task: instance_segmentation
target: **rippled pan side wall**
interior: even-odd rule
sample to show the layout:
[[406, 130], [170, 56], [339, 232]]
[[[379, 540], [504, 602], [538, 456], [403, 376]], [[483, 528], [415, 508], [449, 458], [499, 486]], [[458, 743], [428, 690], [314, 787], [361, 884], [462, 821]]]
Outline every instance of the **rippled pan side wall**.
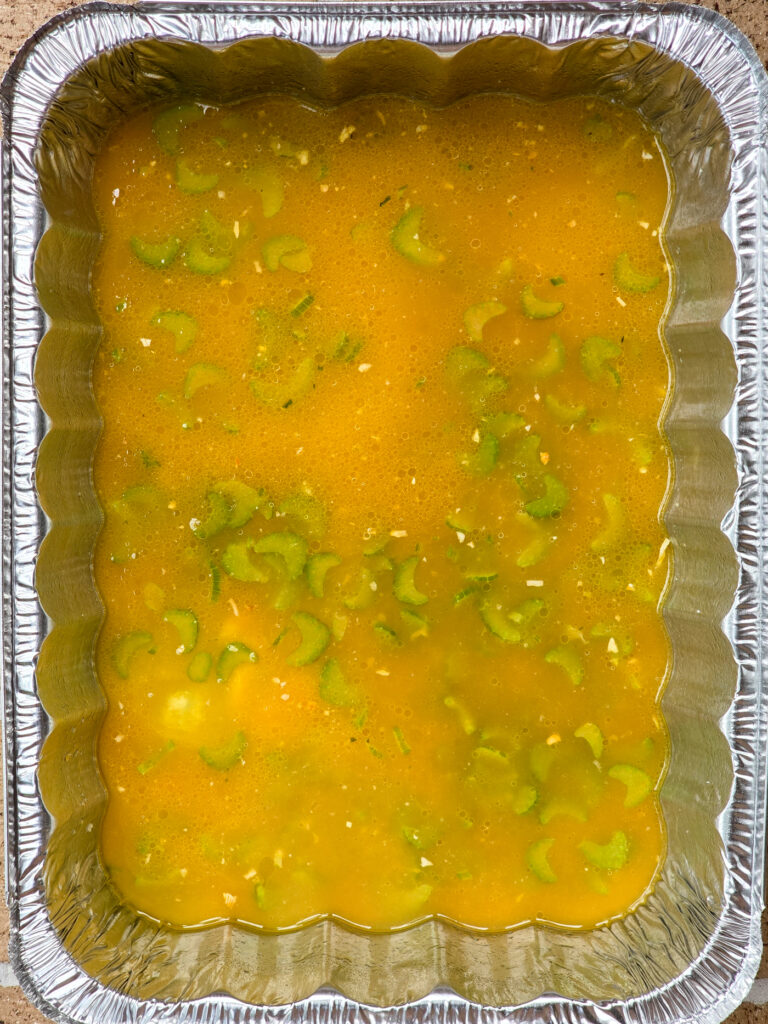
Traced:
[[[740, 611], [748, 563], [740, 564], [721, 525], [752, 492], [722, 426], [738, 383], [734, 346], [719, 327], [737, 288], [735, 252], [720, 223], [732, 204], [732, 157], [739, 149], [720, 102], [686, 63], [653, 47], [653, 31], [628, 6], [594, 4], [579, 10], [550, 5], [501, 16], [502, 7], [475, 19], [457, 19], [441, 8], [405, 7], [391, 15], [337, 8], [259, 14], [262, 33], [303, 39], [314, 49], [283, 38], [241, 38], [250, 20], [243, 8], [204, 27], [203, 7], [174, 22], [173, 5], [161, 5], [153, 18], [99, 5], [64, 24], [65, 36], [101, 19], [92, 58], [60, 82], [36, 146], [36, 168], [48, 224], [37, 251], [35, 279], [49, 325], [36, 356], [35, 385], [49, 424], [39, 450], [36, 488], [50, 524], [37, 560], [37, 592], [50, 624], [36, 669], [40, 699], [53, 722], [39, 762], [39, 790], [55, 825], [34, 835], [40, 855], [28, 863], [39, 899], [30, 903], [26, 961], [20, 954], [24, 899], [14, 906], [15, 950], [21, 978], [49, 1010], [77, 1006], [77, 1020], [159, 1018], [182, 1000], [184, 1020], [262, 1021], [268, 1005], [295, 1003], [329, 984], [349, 998], [326, 995], [269, 1014], [350, 1020], [364, 1002], [379, 1007], [423, 999], [438, 985], [486, 1007], [533, 1005], [512, 1011], [517, 1019], [558, 1020], [582, 1013], [573, 1001], [599, 1001], [612, 1019], [684, 1019], [727, 1006], [727, 990], [757, 965], [754, 859], [760, 860], [763, 778], [761, 754], [734, 787], [733, 738], [752, 756], [765, 726], [756, 677], [755, 595], [751, 593], [750, 634], [733, 614], [727, 637], [720, 627], [735, 598]], [[92, 577], [91, 556], [101, 520], [90, 469], [101, 426], [89, 373], [102, 334], [88, 288], [100, 237], [89, 191], [94, 158], [114, 122], [151, 102], [184, 97], [221, 104], [264, 92], [288, 93], [325, 106], [369, 92], [395, 92], [441, 105], [475, 92], [496, 90], [541, 100], [576, 94], [598, 94], [640, 110], [663, 139], [676, 185], [666, 233], [676, 283], [666, 327], [672, 386], [664, 420], [675, 463], [666, 515], [674, 549], [674, 571], [664, 609], [674, 657], [663, 705], [671, 736], [672, 760], [661, 796], [670, 845], [661, 878], [647, 903], [613, 926], [582, 934], [537, 927], [481, 937], [435, 921], [390, 936], [355, 933], [327, 922], [280, 937], [228, 927], [183, 934], [153, 924], [118, 904], [98, 858], [98, 830], [106, 798], [94, 753], [105, 701], [93, 668], [93, 650], [103, 611]], [[454, 996], [435, 995], [416, 1006], [417, 1019], [446, 1017], [464, 1004]], [[66, 981], [54, 974], [52, 935], [76, 965]], [[746, 821], [749, 849], [732, 856], [730, 828]], [[34, 842], [32, 828], [10, 839], [18, 854], [13, 876]], [[724, 59], [734, 42], [714, 32], [706, 60]], [[745, 718], [719, 727], [737, 692]], [[680, 23], [687, 33], [712, 27], [701, 13]], [[23, 802], [15, 791], [12, 821], [23, 825]], [[742, 421], [732, 424], [731, 441], [742, 443]], [[28, 539], [42, 541], [40, 517]], [[623, 12], [610, 31], [609, 9]], [[190, 41], [209, 37], [216, 47]]]

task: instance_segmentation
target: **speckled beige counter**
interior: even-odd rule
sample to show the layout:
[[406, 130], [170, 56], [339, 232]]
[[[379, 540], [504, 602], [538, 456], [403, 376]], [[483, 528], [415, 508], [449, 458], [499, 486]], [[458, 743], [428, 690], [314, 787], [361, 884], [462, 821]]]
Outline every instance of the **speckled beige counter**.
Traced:
[[[77, 5], [71, 0], [0, 0], [0, 74], [4, 73], [20, 45], [34, 30], [56, 14]], [[0, 1024], [46, 1024], [47, 1019], [29, 1004], [19, 988], [14, 986], [12, 973], [7, 962], [8, 914], [0, 896]], [[682, 0], [718, 11], [733, 21], [753, 42], [764, 63], [768, 64], [768, 0]], [[763, 995], [761, 984], [753, 991], [762, 1005], [745, 1003], [728, 1020], [729, 1024], [768, 1024], [768, 981]], [[764, 957], [757, 978], [768, 979], [768, 911], [763, 916]], [[2, 806], [0, 806], [0, 865], [2, 862]]]

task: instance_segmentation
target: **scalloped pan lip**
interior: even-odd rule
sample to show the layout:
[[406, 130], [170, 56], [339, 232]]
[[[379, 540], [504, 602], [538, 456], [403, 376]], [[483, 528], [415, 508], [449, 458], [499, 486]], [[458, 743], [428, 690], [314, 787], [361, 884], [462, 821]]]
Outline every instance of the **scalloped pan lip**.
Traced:
[[[768, 100], [765, 72], [750, 45], [727, 20], [710, 11], [674, 3], [655, 8], [631, 2], [447, 3], [236, 3], [153, 1], [131, 7], [95, 2], [60, 15], [24, 44], [0, 90], [5, 136], [3, 147], [3, 555], [4, 731], [6, 778], [6, 890], [11, 912], [11, 957], [16, 974], [30, 999], [54, 1019], [69, 1022], [115, 1020], [217, 1020], [247, 1024], [272, 1020], [347, 1022], [363, 1013], [373, 1021], [390, 1020], [403, 1000], [414, 1021], [448, 1020], [458, 1014], [493, 1024], [502, 1020], [559, 1021], [567, 1019], [721, 1021], [744, 997], [760, 960], [768, 715], [761, 674], [766, 638], [766, 485], [762, 453], [766, 446], [766, 262], [768, 158], [764, 145]], [[736, 451], [737, 492], [710, 540], [732, 544], [740, 570], [732, 607], [723, 599], [724, 635], [735, 656], [735, 699], [724, 702], [720, 726], [730, 748], [734, 777], [726, 805], [716, 817], [723, 862], [723, 899], [700, 951], [669, 982], [632, 997], [568, 998], [545, 991], [521, 1000], [467, 1000], [446, 987], [382, 1001], [357, 1001], [319, 982], [313, 994], [290, 1002], [278, 996], [255, 1004], [217, 993], [174, 999], [132, 996], [91, 977], [70, 957], [48, 916], [43, 868], [52, 825], [40, 794], [38, 771], [50, 721], [37, 695], [36, 670], [39, 650], [52, 625], [35, 590], [35, 560], [50, 526], [35, 489], [36, 454], [50, 424], [35, 385], [35, 359], [47, 322], [35, 285], [35, 250], [50, 221], [39, 190], [34, 161], [41, 127], [61, 87], [92, 58], [104, 59], [132, 41], [162, 39], [220, 49], [251, 36], [293, 39], [326, 58], [365, 40], [414, 40], [445, 57], [482, 38], [523, 37], [559, 48], [574, 41], [617, 39], [648, 46], [694, 73], [714, 97], [731, 139], [731, 181], [722, 215], [723, 228], [737, 255], [735, 301], [722, 320], [726, 338], [731, 339], [739, 373], [732, 407], [722, 409], [724, 437]], [[694, 620], [698, 608], [681, 609]]]

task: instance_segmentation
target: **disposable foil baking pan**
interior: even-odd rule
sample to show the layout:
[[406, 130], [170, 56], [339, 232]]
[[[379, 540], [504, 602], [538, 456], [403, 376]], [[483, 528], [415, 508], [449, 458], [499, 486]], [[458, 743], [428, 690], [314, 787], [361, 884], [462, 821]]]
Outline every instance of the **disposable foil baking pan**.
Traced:
[[[3, 576], [7, 877], [13, 967], [28, 996], [56, 1020], [101, 1023], [130, 1021], [310, 1022], [385, 1021], [720, 1021], [744, 998], [759, 961], [766, 787], [766, 702], [760, 673], [765, 647], [766, 253], [768, 210], [765, 137], [768, 88], [756, 54], [731, 24], [709, 10], [672, 4], [654, 8], [627, 3], [164, 3], [122, 7], [93, 3], [55, 19], [22, 48], [2, 87], [4, 238]], [[93, 752], [104, 704], [91, 655], [103, 611], [91, 575], [91, 553], [101, 520], [89, 469], [100, 426], [90, 384], [90, 362], [102, 332], [89, 297], [89, 270], [100, 241], [88, 190], [93, 158], [111, 124], [146, 103], [183, 96], [219, 104], [264, 91], [286, 92], [328, 105], [364, 92], [396, 92], [442, 105], [474, 91], [504, 90], [541, 100], [570, 93], [595, 93], [638, 108], [662, 137], [676, 184], [666, 235], [676, 278], [666, 328], [672, 386], [664, 421], [675, 464], [665, 519], [674, 545], [674, 574], [664, 608], [674, 659], [663, 703], [673, 754], [661, 797], [670, 850], [653, 896], [624, 920], [586, 934], [534, 926], [499, 935], [476, 935], [434, 920], [393, 935], [360, 934], [326, 922], [294, 933], [268, 936], [225, 925], [202, 932], [172, 932], [118, 905], [98, 860], [96, 839], [105, 798]]]

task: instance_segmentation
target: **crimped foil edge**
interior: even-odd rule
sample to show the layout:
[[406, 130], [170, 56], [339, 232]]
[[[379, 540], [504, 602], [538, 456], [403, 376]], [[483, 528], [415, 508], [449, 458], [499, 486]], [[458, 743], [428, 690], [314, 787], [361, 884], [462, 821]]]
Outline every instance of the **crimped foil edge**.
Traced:
[[[765, 548], [761, 436], [764, 431], [762, 389], [766, 384], [762, 353], [763, 329], [758, 314], [764, 307], [766, 273], [763, 252], [768, 200], [762, 198], [760, 211], [753, 211], [744, 194], [767, 195], [765, 158], [759, 149], [754, 165], [746, 159], [741, 182], [738, 156], [747, 152], [749, 138], [759, 124], [759, 134], [765, 129], [758, 111], [754, 124], [737, 137], [733, 195], [725, 223], [728, 235], [736, 242], [752, 237], [751, 247], [739, 247], [742, 256], [738, 303], [726, 321], [727, 332], [746, 354], [737, 401], [726, 423], [727, 434], [735, 441], [742, 479], [738, 508], [725, 520], [726, 533], [742, 556], [742, 575], [736, 603], [727, 620], [728, 632], [742, 655], [739, 696], [722, 722], [727, 734], [739, 741], [734, 743], [737, 786], [729, 809], [722, 817], [723, 832], [738, 818], [742, 826], [748, 817], [756, 828], [726, 852], [739, 869], [740, 880], [753, 879], [732, 898], [746, 905], [752, 924], [752, 935], [740, 974], [725, 991], [710, 990], [711, 1006], [696, 1008], [696, 1020], [716, 1020], [740, 1000], [759, 955], [759, 905], [763, 889], [760, 871], [750, 870], [761, 863], [763, 811], [765, 733], [765, 710], [760, 681], [760, 652], [764, 649], [763, 580], [760, 557]], [[46, 724], [36, 702], [33, 677], [34, 641], [44, 630], [39, 612], [24, 612], [35, 601], [30, 574], [29, 552], [13, 548], [32, 523], [40, 535], [41, 517], [33, 502], [30, 438], [39, 437], [43, 424], [34, 404], [34, 389], [23, 352], [14, 360], [15, 376], [6, 375], [4, 433], [14, 464], [6, 463], [4, 562], [6, 628], [19, 606], [18, 635], [14, 621], [12, 639], [19, 643], [15, 652], [5, 648], [9, 784], [9, 811], [36, 812], [45, 836], [45, 821], [33, 781], [37, 752]], [[477, 17], [463, 27], [460, 42], [466, 42], [474, 31], [497, 31], [504, 26], [506, 8], [500, 5], [474, 6], [418, 5], [395, 8], [330, 6], [321, 11], [359, 21], [349, 29], [358, 39], [376, 28], [376, 18], [382, 14], [384, 34], [409, 33], [419, 20], [471, 11]], [[25, 219], [21, 193], [11, 197], [10, 230], [6, 235], [6, 258], [14, 261], [13, 290], [5, 305], [13, 307], [13, 332], [39, 336], [39, 319], [31, 286], [30, 241], [42, 225], [26, 223], [27, 235], [17, 229]], [[520, 1020], [540, 1018], [546, 1005], [553, 1019], [571, 1019], [583, 1005], [544, 997], [522, 1008], [501, 1010], [473, 1005], [441, 992], [411, 1005], [421, 1019], [451, 1019], [454, 1015], [491, 1022], [511, 1015]], [[88, 1019], [128, 1019], [128, 1004], [117, 1014], [120, 997], [101, 995], [72, 968], [66, 984], [56, 978], [57, 1006], [46, 1005], [61, 1020], [71, 1019], [63, 1008], [67, 1002], [89, 1013]], [[405, 1010], [367, 1009], [322, 992], [302, 1002], [269, 1010], [269, 1016], [280, 1020], [376, 1018], [401, 1016]], [[660, 15], [658, 10], [618, 4], [588, 4], [569, 8], [560, 29], [565, 37], [571, 32], [619, 23]], [[260, 1008], [246, 1007], [231, 1000], [205, 1000], [171, 1006], [152, 1005], [153, 1019], [204, 1020], [213, 1018], [246, 1021], [263, 1019]], [[288, 10], [278, 5], [263, 5], [240, 18], [244, 27], [274, 15], [276, 31], [281, 34], [305, 17], [309, 20], [307, 41], [321, 47], [328, 42], [320, 29], [317, 8], [299, 4]], [[27, 889], [24, 883], [40, 867], [11, 848], [8, 881], [16, 926], [20, 926], [19, 908], [22, 901], [41, 896], [37, 884]], [[15, 126], [31, 114], [19, 93], [13, 104], [10, 164], [18, 185], [30, 167], [22, 132], [14, 133]], [[117, 9], [132, 19], [139, 17], [158, 34], [173, 35], [181, 26], [177, 5], [162, 4], [137, 11]], [[14, 962], [24, 983], [38, 992], [54, 979], [49, 971], [32, 976], [20, 958], [23, 939], [30, 954], [41, 936], [30, 939], [16, 933], [13, 946]], [[765, 89], [753, 55], [731, 27], [723, 31], [733, 42], [754, 81], [755, 104], [765, 100]], [[632, 1019], [629, 1003], [590, 1004], [589, 1015], [599, 1019]], [[563, 10], [559, 5], [520, 5], [509, 18], [519, 24], [526, 12], [538, 12], [544, 18]], [[200, 39], [208, 11], [202, 7], [186, 8], [190, 32]], [[102, 37], [105, 46], [120, 40], [115, 20]], [[667, 9], [673, 14], [691, 19], [688, 8]], [[636, 1011], [651, 1014], [654, 1008], [637, 1000]], [[93, 4], [89, 10], [112, 14], [115, 9]], [[132, 1010], [150, 1014], [150, 1007], [134, 1003]], [[694, 20], [718, 21], [705, 15], [698, 11]], [[684, 1003], [678, 1002], [680, 1020], [686, 1019]], [[755, 592], [745, 617], [744, 600]], [[72, 27], [66, 16], [58, 24]], [[6, 338], [12, 325], [6, 316]], [[11, 471], [16, 488], [10, 493]], [[242, 11], [236, 4], [225, 10]], [[74, 38], [67, 28], [69, 45]], [[673, 996], [671, 990], [657, 995]]]

